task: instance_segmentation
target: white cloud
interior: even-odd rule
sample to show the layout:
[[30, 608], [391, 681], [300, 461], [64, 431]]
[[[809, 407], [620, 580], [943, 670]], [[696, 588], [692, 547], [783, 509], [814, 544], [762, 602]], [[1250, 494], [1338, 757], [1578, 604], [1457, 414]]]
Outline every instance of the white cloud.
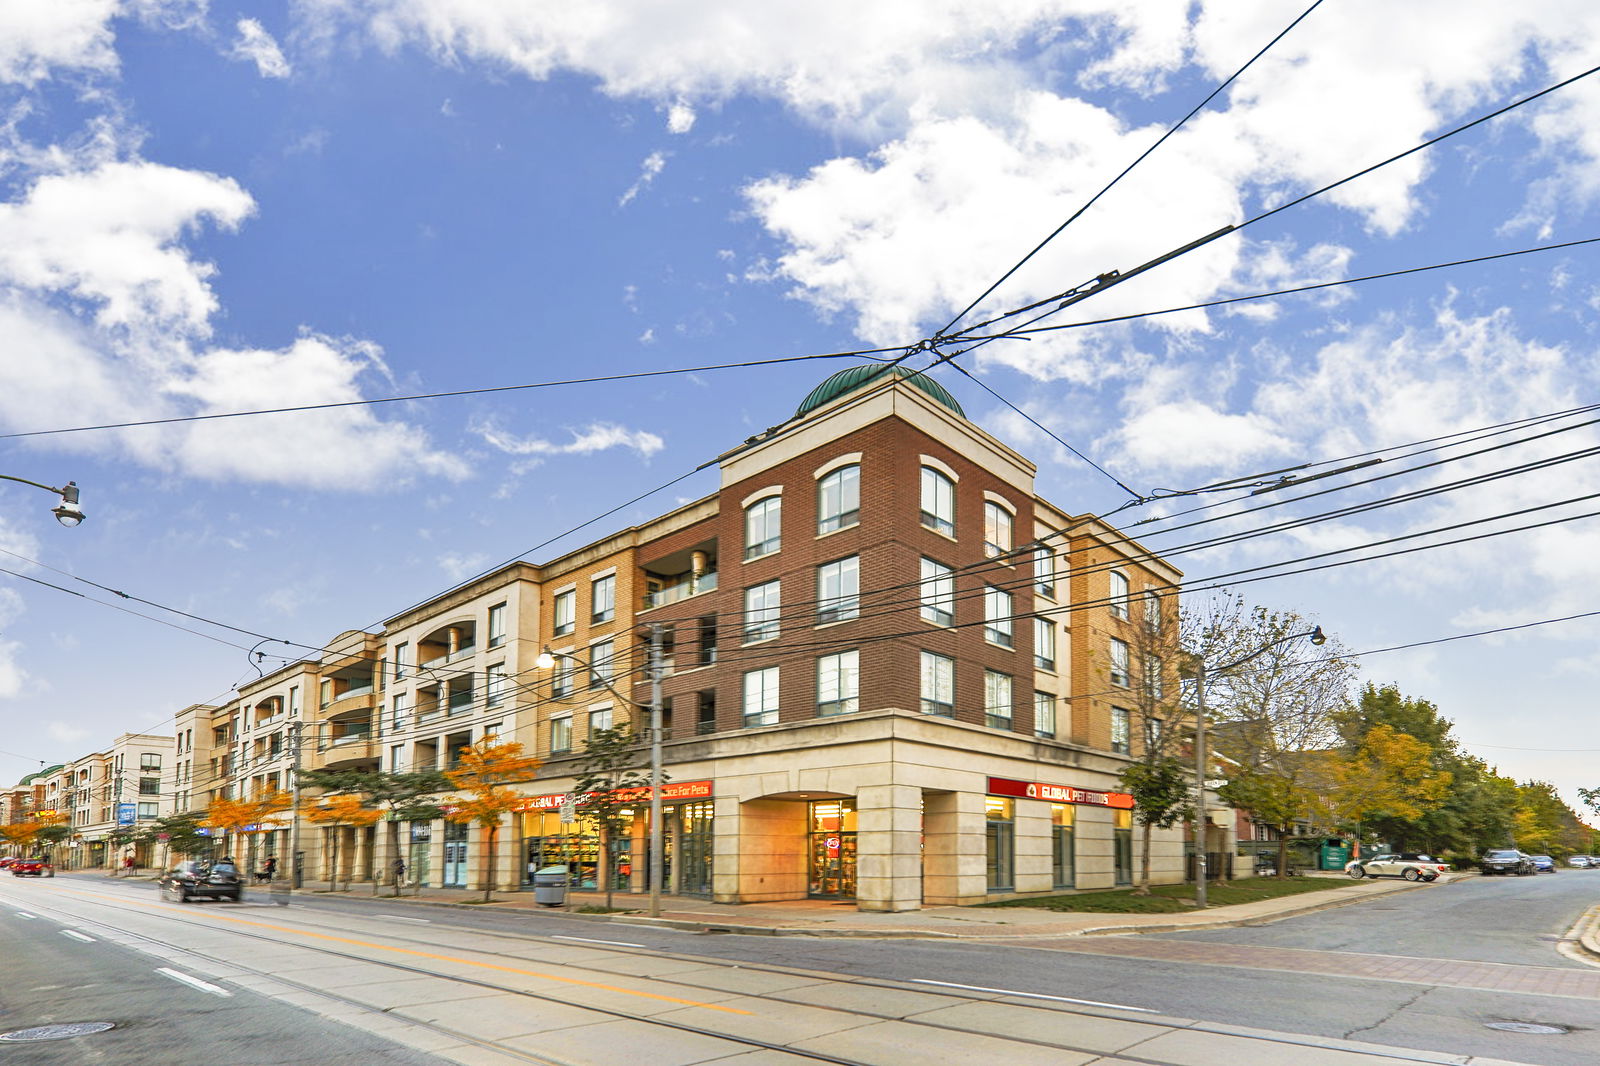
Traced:
[[62, 744], [78, 744], [88, 739], [92, 734], [92, 730], [86, 727], [71, 725], [56, 719], [47, 726], [47, 734], [54, 740]]
[[[190, 423], [173, 442], [171, 460], [190, 474], [217, 479], [239, 479], [360, 492], [383, 491], [422, 475], [462, 478], [469, 472], [457, 457], [433, 450], [421, 429], [401, 423], [380, 421], [368, 406], [343, 409]], [[166, 392], [195, 401], [196, 414], [363, 399], [359, 378], [372, 372], [388, 380], [380, 351], [371, 343], [307, 334], [283, 350], [207, 350], [196, 357], [187, 376], [167, 382]]]
[[276, 41], [257, 19], [243, 18], [236, 23], [238, 35], [230, 52], [231, 58], [255, 63], [261, 78], [287, 78], [292, 70]]
[[494, 422], [480, 421], [472, 427], [489, 444], [507, 454], [526, 457], [568, 454], [587, 454], [619, 447], [631, 449], [644, 457], [649, 457], [664, 448], [664, 440], [653, 432], [633, 430], [611, 423], [593, 423], [580, 430], [570, 430], [573, 439], [565, 443], [556, 443], [536, 437], [516, 437], [502, 430]]
[[110, 22], [119, 7], [118, 0], [50, 0], [0, 4], [0, 81], [32, 85], [49, 78], [54, 67], [109, 73], [117, 68]]
[[461, 554], [452, 552], [439, 557], [437, 561], [440, 568], [452, 582], [458, 582], [482, 571], [490, 562], [490, 557], [482, 553]]
[[651, 153], [642, 163], [640, 175], [618, 200], [618, 207], [625, 206], [639, 195], [663, 171], [666, 161], [666, 155], [659, 151]]
[[1268, 419], [1257, 414], [1227, 414], [1193, 400], [1163, 404], [1143, 409], [1125, 422], [1118, 435], [1121, 454], [1145, 470], [1191, 471], [1196, 469], [1231, 468], [1284, 452], [1292, 442]]
[[207, 282], [215, 268], [190, 257], [179, 241], [206, 220], [225, 229], [235, 228], [256, 209], [252, 198], [232, 179], [140, 161], [112, 161], [88, 169], [49, 174], [36, 180], [20, 202], [0, 205], [0, 282], [26, 291], [66, 293], [93, 307], [97, 324], [110, 328], [204, 334], [217, 302]]
[[673, 134], [686, 134], [691, 130], [695, 123], [697, 117], [694, 109], [684, 102], [680, 101], [672, 104], [668, 109], [667, 124], [668, 131]]

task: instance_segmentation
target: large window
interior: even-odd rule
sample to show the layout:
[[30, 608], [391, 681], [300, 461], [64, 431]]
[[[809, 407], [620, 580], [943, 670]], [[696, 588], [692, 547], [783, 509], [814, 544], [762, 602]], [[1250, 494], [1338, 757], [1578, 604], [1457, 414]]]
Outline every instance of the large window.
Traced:
[[842, 621], [856, 618], [858, 614], [859, 568], [859, 558], [853, 556], [818, 567], [818, 624]]
[[488, 648], [498, 647], [506, 641], [506, 604], [502, 603], [490, 607], [488, 613]]
[[503, 702], [506, 693], [508, 680], [504, 664], [496, 664], [487, 667], [485, 692], [486, 704], [490, 706], [496, 706]]
[[987, 556], [994, 557], [1010, 550], [1013, 545], [1013, 517], [1010, 511], [995, 501], [986, 501], [984, 511], [984, 551]]
[[985, 671], [985, 724], [992, 728], [1010, 729], [1013, 721], [1012, 708], [1012, 679], [1010, 675], [994, 671]]
[[555, 595], [554, 602], [552, 633], [557, 636], [569, 634], [575, 630], [576, 604], [576, 591], [570, 589]]
[[595, 625], [612, 620], [615, 615], [615, 575], [607, 575], [591, 580], [591, 620]]
[[613, 725], [613, 709], [608, 707], [591, 710], [588, 719], [587, 736], [592, 737], [598, 732], [611, 729]]
[[988, 586], [985, 591], [985, 621], [984, 636], [989, 642], [1008, 648], [1013, 647], [1013, 624], [1012, 595], [1008, 592]]
[[855, 525], [859, 522], [860, 469], [858, 465], [853, 464], [832, 471], [820, 480], [818, 490], [818, 533], [822, 534]]
[[1035, 549], [1034, 556], [1034, 561], [1036, 588], [1039, 594], [1053, 599], [1055, 595], [1055, 582], [1054, 555], [1048, 547], [1041, 546]]
[[851, 650], [819, 657], [817, 672], [817, 689], [818, 715], [825, 716], [853, 713], [859, 709], [858, 694], [858, 651]]
[[396, 692], [393, 697], [391, 726], [392, 730], [397, 731], [405, 729], [408, 723], [408, 695], [404, 692]]
[[1124, 641], [1113, 638], [1110, 642], [1111, 680], [1112, 684], [1123, 687], [1127, 687], [1131, 685], [1130, 666], [1130, 646]]
[[603, 688], [613, 679], [615, 671], [615, 641], [609, 639], [593, 644], [590, 649], [590, 688]]
[[1146, 655], [1144, 664], [1145, 670], [1144, 681], [1146, 689], [1151, 699], [1160, 700], [1164, 698], [1163, 664], [1161, 659], [1154, 655]]
[[1161, 595], [1153, 590], [1143, 593], [1143, 622], [1151, 633], [1159, 633], [1162, 627], [1161, 602]]
[[744, 608], [744, 639], [746, 643], [766, 640], [776, 637], [779, 632], [779, 615], [780, 581], [772, 581], [746, 589]]
[[394, 656], [394, 678], [398, 680], [403, 679], [406, 675], [409, 662], [410, 651], [408, 642], [401, 642], [395, 645]]
[[552, 753], [560, 753], [569, 752], [572, 747], [572, 720], [570, 714], [550, 720], [550, 749]]
[[921, 709], [923, 713], [946, 717], [954, 717], [954, 658], [927, 651], [922, 651], [920, 667]]
[[1053, 694], [1035, 691], [1034, 696], [1035, 730], [1038, 736], [1046, 738], [1054, 738], [1057, 730], [1056, 717], [1056, 698]]
[[1109, 575], [1109, 608], [1112, 616], [1126, 621], [1129, 617], [1129, 594], [1130, 590], [1128, 578], [1120, 572], [1112, 571]]
[[986, 880], [988, 889], [993, 892], [1013, 890], [1015, 883], [1014, 868], [1015, 840], [1014, 801], [1008, 798], [989, 796], [986, 800]]
[[1056, 670], [1056, 658], [1057, 652], [1055, 627], [1052, 620], [1047, 618], [1034, 618], [1034, 648], [1035, 666], [1039, 669], [1051, 671]]
[[777, 723], [779, 710], [779, 668], [774, 666], [746, 672], [743, 676], [743, 717], [745, 726], [765, 726]]
[[573, 669], [572, 660], [568, 655], [560, 654], [555, 657], [556, 661], [552, 674], [551, 687], [552, 698], [562, 698], [571, 694], [573, 686]]
[[161, 768], [161, 755], [158, 753], [141, 753], [140, 760], [140, 769], [144, 771], [159, 771]]
[[921, 617], [927, 621], [946, 626], [954, 625], [954, 609], [955, 601], [953, 572], [951, 568], [927, 558], [921, 558], [921, 583], [920, 587]]
[[1125, 754], [1129, 753], [1130, 748], [1131, 718], [1130, 710], [1123, 708], [1113, 707], [1111, 713], [1111, 747], [1114, 752]]
[[921, 469], [921, 525], [951, 537], [955, 535], [954, 516], [955, 486], [953, 481], [940, 471], [924, 465]]
[[781, 496], [771, 496], [749, 506], [745, 512], [745, 559], [750, 560], [778, 551], [781, 546]]

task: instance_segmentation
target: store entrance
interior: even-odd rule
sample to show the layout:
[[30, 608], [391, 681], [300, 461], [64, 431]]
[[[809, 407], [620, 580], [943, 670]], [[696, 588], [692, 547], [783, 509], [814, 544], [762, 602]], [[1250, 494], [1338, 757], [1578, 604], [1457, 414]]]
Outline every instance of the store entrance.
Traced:
[[856, 875], [857, 840], [855, 803], [852, 799], [818, 801], [810, 803], [808, 843], [809, 869], [808, 895], [813, 898], [836, 899], [855, 899], [857, 890]]

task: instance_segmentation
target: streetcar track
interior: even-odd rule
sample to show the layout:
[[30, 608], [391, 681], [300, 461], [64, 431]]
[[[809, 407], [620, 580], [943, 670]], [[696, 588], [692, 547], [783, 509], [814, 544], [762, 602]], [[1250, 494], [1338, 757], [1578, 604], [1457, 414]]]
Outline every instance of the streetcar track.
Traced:
[[[832, 983], [903, 992], [910, 991], [960, 1003], [997, 1003], [1047, 1014], [1076, 1014], [1197, 1032], [1234, 1033], [1232, 1028], [1189, 1019], [1141, 1019], [1111, 1005], [1099, 1010], [1076, 1005], [1069, 1009], [1019, 1001], [1007, 997], [1029, 995], [1018, 991], [999, 991], [987, 995], [965, 994], [959, 988], [939, 989], [908, 987], [908, 983], [759, 964], [732, 963], [719, 959], [651, 949], [636, 950], [610, 945], [580, 945], [610, 955], [657, 958], [792, 977], [808, 977], [819, 983]], [[452, 983], [471, 986], [666, 1029], [839, 1066], [873, 1066], [860, 1061], [680, 1022], [577, 1002], [552, 995], [507, 986], [480, 979], [447, 974], [391, 960], [377, 959], [316, 944], [294, 943], [263, 934], [233, 928], [226, 931], [280, 947], [294, 949]], [[391, 1013], [400, 1007], [382, 1008], [346, 996], [198, 950], [169, 944], [151, 935], [131, 932], [105, 920], [68, 915], [70, 921], [97, 925], [163, 948], [179, 951], [213, 963], [354, 1007], [366, 1013], [393, 1019], [542, 1066], [577, 1066], [567, 1061], [530, 1052], [407, 1015]], [[781, 998], [779, 993], [745, 992], [741, 996], [857, 1018], [910, 1025], [924, 1030], [980, 1036], [1050, 1049], [1111, 1056], [1120, 1062], [1158, 1064], [1163, 1060], [1145, 1058], [1134, 1045], [1113, 1053], [1052, 1041], [920, 1020], [915, 1017], [878, 1013], [866, 1008], [847, 1009]], [[119, 904], [139, 906], [143, 912], [171, 923], [214, 932], [225, 931], [218, 926], [170, 912], [167, 908], [133, 899], [65, 889], [73, 895], [111, 900]], [[473, 936], [551, 946], [580, 947], [572, 943], [548, 944], [558, 938], [548, 934], [527, 934], [444, 923], [433, 927]], [[1293, 1034], [1260, 1032], [1252, 1039], [1285, 1048], [1322, 1046], [1314, 1039]], [[229, 918], [229, 923], [254, 924], [298, 936], [323, 937], [320, 933]], [[508, 952], [478, 947], [458, 947], [450, 950], [528, 961]], [[449, 945], [403, 936], [395, 936], [387, 929], [383, 935], [397, 942], [443, 948]], [[699, 987], [672, 980], [672, 976], [624, 975], [663, 984], [676, 984], [702, 991]], [[618, 977], [616, 973], [575, 962], [562, 962], [555, 965]], [[1347, 1049], [1352, 1054], [1386, 1055], [1400, 1049], [1365, 1050]], [[297, 917], [320, 914], [316, 909], [296, 911]], [[331, 928], [316, 922], [305, 923], [322, 928]], [[368, 1030], [387, 1037], [382, 1029]], [[413, 954], [442, 958], [418, 951]]]

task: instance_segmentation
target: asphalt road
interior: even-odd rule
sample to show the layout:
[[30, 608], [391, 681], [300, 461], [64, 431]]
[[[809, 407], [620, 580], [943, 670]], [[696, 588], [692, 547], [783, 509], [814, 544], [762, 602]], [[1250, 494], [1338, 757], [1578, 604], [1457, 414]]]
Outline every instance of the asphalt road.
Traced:
[[1253, 928], [1226, 929], [1184, 934], [1181, 939], [1281, 947], [1303, 947], [1326, 951], [1365, 952], [1539, 966], [1579, 966], [1554, 951], [1554, 944], [1588, 907], [1600, 900], [1600, 870], [1566, 869], [1552, 875], [1480, 877], [1388, 895], [1360, 906], [1324, 911], [1287, 922]]
[[7, 906], [0, 910], [0, 941], [3, 945], [4, 980], [0, 982], [0, 1034], [59, 1024], [112, 1022], [114, 1029], [67, 1039], [0, 1044], [0, 1061], [10, 1066], [63, 1066], [202, 1063], [298, 1066], [344, 1062], [374, 1063], [383, 1066], [443, 1066], [442, 1060], [340, 1025], [308, 1025], [305, 1012], [278, 1001], [207, 982], [182, 968], [72, 928], [65, 936], [60, 922], [32, 915], [25, 907]]
[[[1486, 971], [1535, 988], [1543, 978], [1600, 982], [1600, 971], [1562, 955], [1557, 940], [1600, 895], [1600, 871], [1565, 871], [1552, 877], [1476, 879], [1416, 888], [1364, 903], [1256, 927], [1154, 937], [1082, 938], [1057, 942], [894, 940], [863, 940], [694, 934], [546, 915], [418, 906], [403, 902], [297, 897], [296, 907], [317, 912], [391, 918], [399, 927], [493, 931], [542, 941], [552, 937], [628, 941], [649, 952], [911, 982], [930, 980], [1085, 1000], [1225, 1023], [1466, 1055], [1470, 1054], [1558, 1066], [1587, 1066], [1600, 1060], [1600, 996], [1591, 991], [1510, 991], [1473, 987]], [[1568, 1030], [1560, 1035], [1510, 1034], [1485, 1028], [1503, 1020], [1549, 1024]], [[1368, 976], [1356, 976], [1358, 964], [1368, 965]]]

